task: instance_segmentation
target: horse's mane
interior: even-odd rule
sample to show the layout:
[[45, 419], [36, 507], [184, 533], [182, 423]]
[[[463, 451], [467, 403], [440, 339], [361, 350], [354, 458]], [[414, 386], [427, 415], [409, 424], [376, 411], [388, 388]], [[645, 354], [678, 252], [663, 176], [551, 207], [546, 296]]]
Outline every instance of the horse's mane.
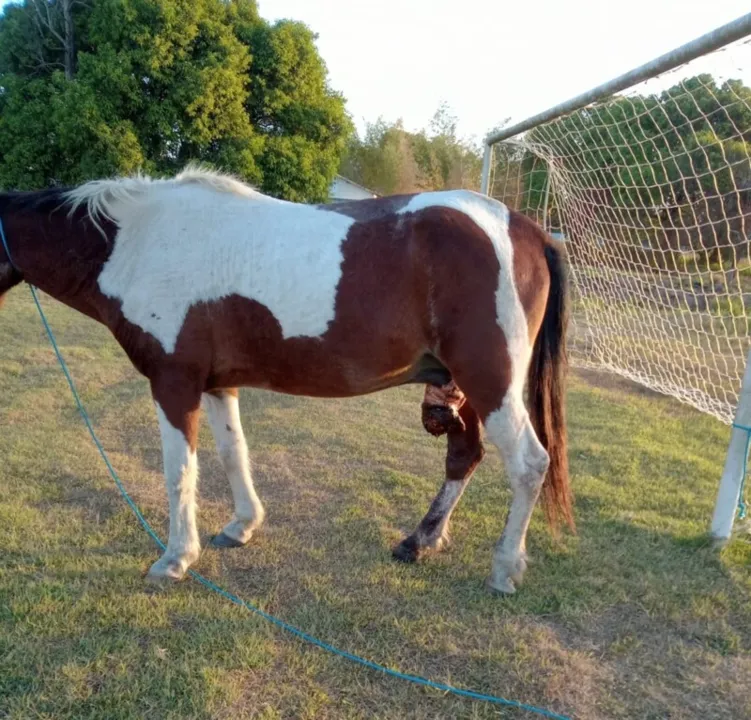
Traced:
[[0, 192], [0, 217], [6, 211], [55, 211], [65, 204], [65, 195], [69, 188], [49, 188], [41, 190], [13, 191]]
[[90, 218], [96, 225], [99, 219], [114, 220], [113, 209], [116, 205], [136, 204], [150, 189], [173, 187], [190, 184], [200, 185], [218, 192], [253, 198], [262, 196], [257, 190], [230, 175], [217, 172], [192, 162], [173, 178], [154, 178], [140, 173], [131, 176], [91, 181], [64, 192], [64, 198], [72, 213], [81, 207], [85, 207]]

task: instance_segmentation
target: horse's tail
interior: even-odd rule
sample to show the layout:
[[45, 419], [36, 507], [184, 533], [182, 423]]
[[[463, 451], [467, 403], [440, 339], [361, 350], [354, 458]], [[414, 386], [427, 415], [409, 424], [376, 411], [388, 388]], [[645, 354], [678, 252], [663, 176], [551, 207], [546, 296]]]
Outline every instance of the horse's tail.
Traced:
[[544, 250], [550, 277], [550, 285], [546, 308], [541, 328], [535, 341], [528, 377], [530, 419], [540, 441], [550, 456], [550, 464], [542, 489], [542, 504], [551, 527], [556, 532], [561, 520], [565, 521], [571, 529], [575, 531], [568, 464], [565, 407], [565, 383], [567, 367], [566, 340], [569, 315], [569, 294], [567, 273], [562, 248], [550, 240]]

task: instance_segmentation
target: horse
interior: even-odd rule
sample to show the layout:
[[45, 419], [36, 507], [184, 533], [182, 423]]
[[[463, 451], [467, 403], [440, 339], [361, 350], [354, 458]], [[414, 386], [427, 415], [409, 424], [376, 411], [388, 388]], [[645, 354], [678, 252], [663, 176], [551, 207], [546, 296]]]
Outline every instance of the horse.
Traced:
[[417, 529], [392, 550], [395, 558], [409, 563], [448, 544], [449, 519], [483, 455], [483, 436], [499, 449], [513, 494], [501, 537], [493, 549], [487, 588], [500, 593], [514, 593], [526, 569], [526, 534], [539, 495], [554, 533], [564, 520], [574, 530], [566, 445], [565, 390], [568, 303], [567, 268], [563, 249], [533, 221], [486, 196], [467, 190], [437, 191], [326, 204], [294, 203], [266, 196], [232, 176], [189, 165], [174, 177], [154, 178], [141, 174], [97, 180], [66, 188], [0, 193], [0, 218], [6, 233], [0, 253], [0, 296], [23, 281], [107, 327], [137, 370], [149, 381], [160, 430], [169, 509], [168, 547], [146, 575], [157, 582], [181, 579], [200, 554], [196, 519], [197, 439], [200, 411], [205, 410], [234, 500], [234, 515], [211, 542], [218, 547], [244, 546], [264, 520], [264, 508], [255, 490], [238, 405], [238, 387], [262, 388], [281, 393], [328, 398], [357, 396], [411, 383], [447, 389], [442, 398], [425, 397], [423, 419], [431, 433], [448, 435], [444, 482]]

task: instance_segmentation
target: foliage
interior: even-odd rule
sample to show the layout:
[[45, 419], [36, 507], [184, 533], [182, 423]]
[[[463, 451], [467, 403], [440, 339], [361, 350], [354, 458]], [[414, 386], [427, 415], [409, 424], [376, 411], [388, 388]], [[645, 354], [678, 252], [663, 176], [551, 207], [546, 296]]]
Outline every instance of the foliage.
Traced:
[[376, 122], [367, 124], [363, 139], [355, 135], [349, 145], [342, 172], [348, 177], [381, 194], [405, 193], [426, 190], [447, 189], [465, 187], [479, 190], [482, 160], [479, 149], [469, 142], [456, 136], [457, 120], [445, 104], [437, 110], [428, 128], [412, 134], [405, 129], [400, 119], [391, 125], [380, 117]]
[[[724, 218], [743, 215], [742, 205], [751, 203], [751, 89], [738, 80], [728, 80], [720, 84], [710, 75], [703, 74], [683, 81], [659, 94], [622, 97], [589, 107], [529, 132], [525, 141], [544, 150], [525, 156], [522, 167], [527, 203], [537, 213], [543, 208], [550, 160], [576, 172], [577, 182], [591, 195], [583, 199], [591, 214], [606, 206], [615, 207], [635, 218], [634, 224], [646, 229], [637, 240], [649, 244], [650, 228], [681, 227], [702, 223], [713, 224]], [[715, 238], [714, 243], [730, 242], [731, 238]], [[736, 233], [746, 237], [740, 223]], [[689, 241], [702, 241], [696, 233]], [[713, 233], [730, 230], [720, 228]]]
[[[143, 169], [154, 173], [173, 173], [190, 160], [200, 160], [236, 174], [271, 194], [301, 201], [324, 200], [352, 128], [341, 96], [328, 87], [327, 70], [315, 47], [315, 35], [303, 24], [284, 21], [271, 25], [259, 17], [255, 0], [98, 0], [94, 3], [72, 2], [73, 26], [63, 39], [75, 43], [75, 74], [65, 77], [63, 49], [55, 39], [65, 28], [55, 27], [55, 10], [61, 1], [26, 0], [22, 5], [8, 7], [0, 22], [0, 187], [30, 188], [73, 183], [94, 177]], [[53, 10], [49, 27], [38, 22], [40, 4]]]

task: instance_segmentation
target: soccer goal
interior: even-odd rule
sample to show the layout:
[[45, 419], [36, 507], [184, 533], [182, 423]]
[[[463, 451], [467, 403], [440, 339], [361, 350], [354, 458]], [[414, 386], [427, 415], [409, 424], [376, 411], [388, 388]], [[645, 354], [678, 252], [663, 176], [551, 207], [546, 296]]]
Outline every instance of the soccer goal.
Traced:
[[575, 302], [569, 352], [575, 365], [609, 371], [681, 400], [733, 427], [711, 529], [717, 539], [729, 538], [740, 499], [751, 428], [751, 200], [751, 13], [602, 86], [514, 126], [494, 132], [486, 139], [482, 191], [535, 218], [547, 231], [567, 243]]

